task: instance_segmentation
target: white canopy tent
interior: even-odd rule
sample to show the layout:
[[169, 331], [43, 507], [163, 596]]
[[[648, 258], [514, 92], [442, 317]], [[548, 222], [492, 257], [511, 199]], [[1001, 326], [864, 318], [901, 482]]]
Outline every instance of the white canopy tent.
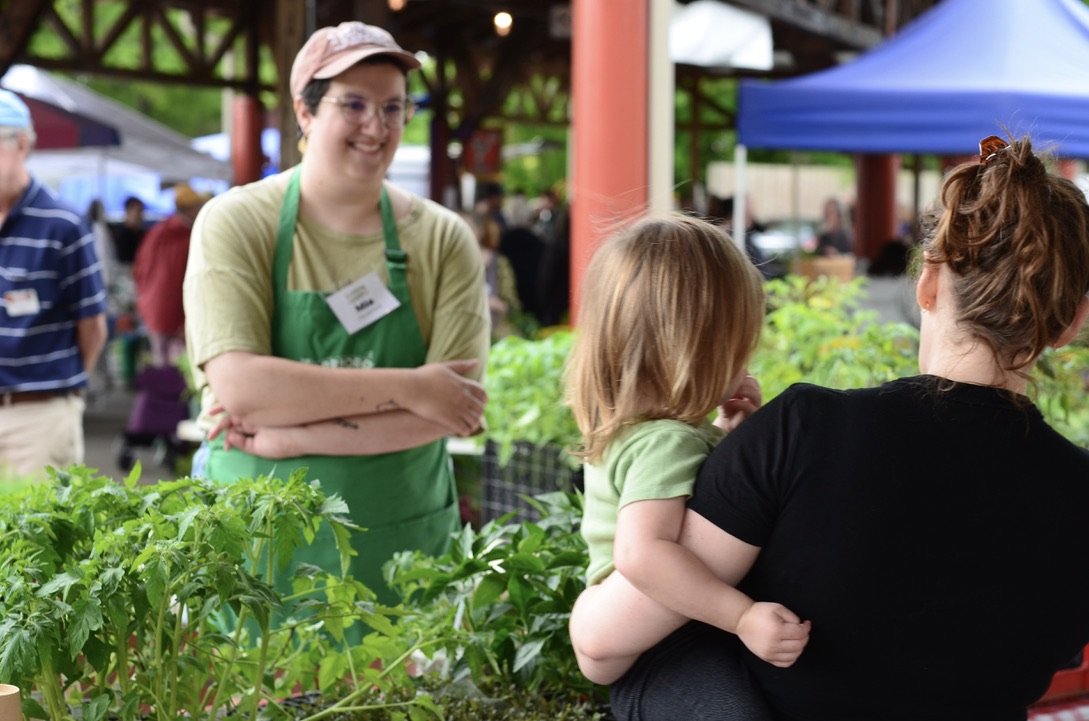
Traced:
[[770, 70], [774, 63], [774, 48], [770, 23], [767, 17], [717, 0], [697, 0], [686, 5], [675, 3], [669, 30], [669, 54], [671, 62], [708, 68]]
[[37, 98], [117, 128], [121, 141], [120, 145], [69, 150], [37, 150], [31, 156], [31, 169], [43, 178], [84, 174], [152, 173], [158, 175], [163, 185], [200, 178], [230, 182], [232, 175], [232, 165], [192, 148], [188, 138], [126, 106], [74, 82], [31, 66], [18, 64], [12, 66], [0, 81], [0, 86], [32, 98]]

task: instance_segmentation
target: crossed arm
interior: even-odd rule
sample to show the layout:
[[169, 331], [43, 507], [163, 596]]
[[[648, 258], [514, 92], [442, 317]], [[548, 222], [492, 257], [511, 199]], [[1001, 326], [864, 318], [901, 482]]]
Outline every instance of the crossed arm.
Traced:
[[205, 363], [204, 372], [225, 416], [211, 432], [212, 437], [225, 432], [225, 443], [262, 457], [277, 458], [308, 454], [337, 455], [366, 455], [412, 448], [442, 437], [470, 435], [479, 428], [486, 398], [482, 384], [464, 376], [477, 366], [477, 360], [432, 363], [412, 369], [388, 368], [360, 369], [327, 368], [254, 353], [227, 352]]

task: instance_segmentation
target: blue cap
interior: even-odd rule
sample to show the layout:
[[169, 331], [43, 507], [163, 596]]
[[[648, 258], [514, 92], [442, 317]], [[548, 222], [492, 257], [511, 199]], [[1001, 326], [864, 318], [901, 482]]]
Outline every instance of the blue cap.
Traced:
[[32, 127], [30, 112], [27, 106], [19, 96], [8, 90], [0, 89], [0, 127], [6, 127], [28, 129]]

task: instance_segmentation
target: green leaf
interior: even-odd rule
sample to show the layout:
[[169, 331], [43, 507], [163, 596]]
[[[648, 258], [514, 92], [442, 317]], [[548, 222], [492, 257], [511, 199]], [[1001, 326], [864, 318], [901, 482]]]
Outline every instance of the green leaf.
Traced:
[[29, 631], [24, 628], [16, 628], [14, 619], [6, 619], [0, 627], [0, 678], [14, 680], [33, 676], [37, 671], [37, 659], [34, 641]]
[[472, 603], [473, 607], [478, 608], [484, 607], [493, 603], [505, 592], [507, 584], [506, 578], [501, 575], [489, 575], [482, 578], [472, 597]]
[[111, 700], [109, 694], [99, 694], [93, 698], [90, 702], [81, 704], [82, 714], [83, 721], [102, 721], [106, 716]]
[[319, 689], [328, 689], [333, 687], [347, 674], [348, 668], [347, 660], [345, 656], [341, 654], [330, 654], [323, 657], [318, 667], [318, 679]]
[[509, 596], [512, 602], [519, 611], [524, 613], [535, 596], [533, 588], [522, 580], [520, 577], [512, 576], [508, 585]]
[[533, 639], [521, 645], [517, 650], [511, 671], [518, 672], [528, 665], [539, 662], [541, 651], [545, 643], [545, 639]]
[[74, 604], [69, 627], [68, 646], [71, 658], [75, 659], [84, 650], [84, 645], [91, 633], [102, 628], [103, 622], [101, 607], [97, 599], [78, 599]]
[[49, 719], [49, 714], [36, 699], [29, 695], [23, 695], [22, 700], [22, 707], [24, 715], [29, 719]]
[[42, 586], [37, 595], [42, 598], [49, 598], [60, 592], [61, 598], [65, 598], [70, 588], [81, 581], [82, 579], [79, 575], [69, 571], [65, 571], [56, 575], [48, 582]]

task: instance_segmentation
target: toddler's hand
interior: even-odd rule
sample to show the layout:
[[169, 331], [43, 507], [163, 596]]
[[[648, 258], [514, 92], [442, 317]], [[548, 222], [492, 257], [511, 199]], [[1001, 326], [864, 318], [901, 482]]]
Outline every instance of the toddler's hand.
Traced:
[[719, 407], [718, 417], [714, 424], [725, 432], [732, 431], [762, 405], [762, 395], [759, 383], [754, 376], [746, 374], [739, 387], [732, 397], [723, 399]]
[[790, 610], [778, 603], [756, 602], [742, 615], [738, 623], [737, 635], [749, 650], [763, 660], [775, 666], [783, 668], [791, 666], [801, 654], [809, 639], [811, 625], [809, 621], [802, 622], [800, 618]]

